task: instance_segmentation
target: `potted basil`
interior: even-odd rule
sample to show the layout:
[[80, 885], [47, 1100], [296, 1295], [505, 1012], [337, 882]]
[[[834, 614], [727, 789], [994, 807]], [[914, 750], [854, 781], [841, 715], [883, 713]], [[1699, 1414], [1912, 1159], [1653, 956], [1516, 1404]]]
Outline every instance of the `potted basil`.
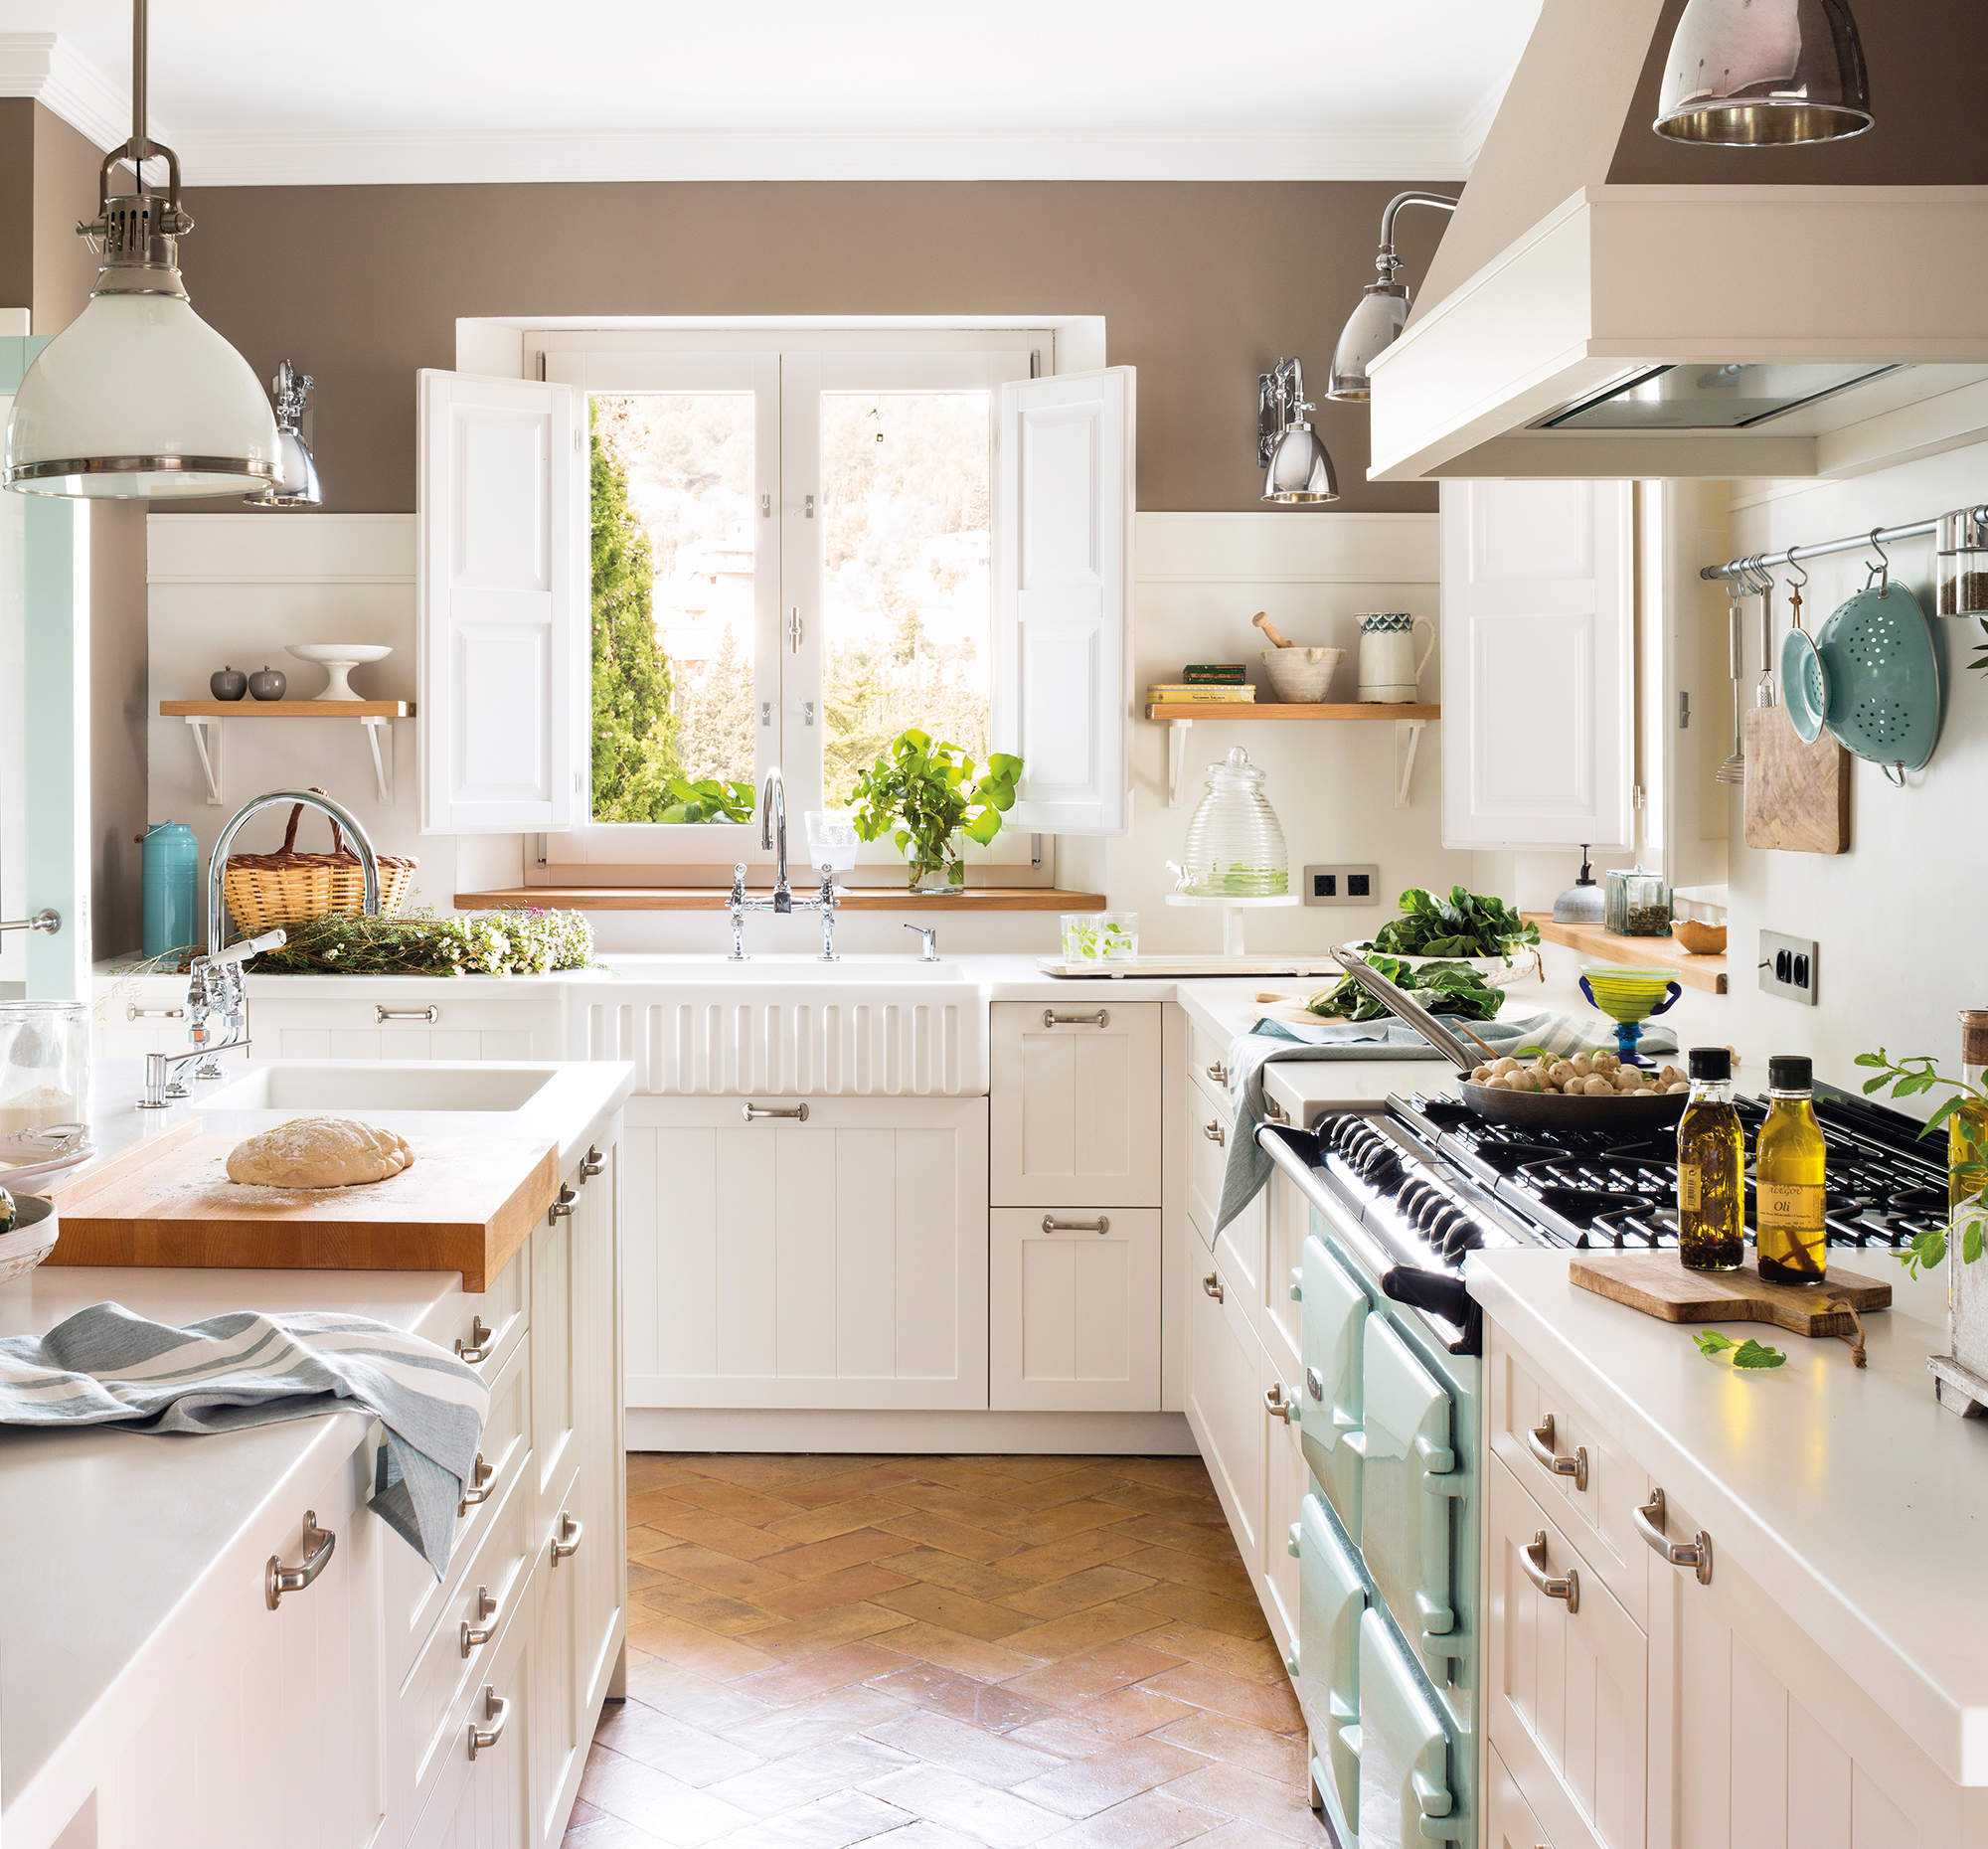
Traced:
[[861, 839], [872, 843], [889, 834], [908, 863], [910, 889], [923, 894], [953, 894], [964, 890], [964, 843], [988, 844], [999, 834], [1004, 813], [1013, 806], [1023, 765], [1019, 756], [992, 753], [984, 772], [957, 747], [913, 728], [901, 734], [858, 779], [852, 791], [852, 820]]

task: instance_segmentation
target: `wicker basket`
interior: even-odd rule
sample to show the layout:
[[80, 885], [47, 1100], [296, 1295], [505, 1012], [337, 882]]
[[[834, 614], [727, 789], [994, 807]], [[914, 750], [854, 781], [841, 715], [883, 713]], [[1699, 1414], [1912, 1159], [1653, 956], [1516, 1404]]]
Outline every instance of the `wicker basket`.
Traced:
[[[337, 822], [332, 820], [332, 851], [327, 854], [297, 852], [294, 843], [305, 805], [296, 803], [292, 808], [280, 850], [273, 854], [231, 855], [225, 866], [223, 888], [226, 907], [242, 935], [251, 935], [332, 913], [359, 914], [364, 910], [364, 877], [360, 857], [347, 846]], [[410, 857], [378, 856], [380, 911], [384, 917], [398, 913], [418, 862]]]

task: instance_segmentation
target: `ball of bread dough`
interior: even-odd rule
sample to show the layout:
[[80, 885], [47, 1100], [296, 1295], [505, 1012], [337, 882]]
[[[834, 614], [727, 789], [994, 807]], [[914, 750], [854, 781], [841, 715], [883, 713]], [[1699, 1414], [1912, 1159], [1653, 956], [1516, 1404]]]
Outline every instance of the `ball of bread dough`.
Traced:
[[229, 1153], [226, 1166], [230, 1180], [240, 1184], [290, 1189], [327, 1189], [378, 1182], [401, 1172], [414, 1159], [409, 1144], [396, 1132], [344, 1117], [317, 1116], [298, 1118], [246, 1138]]

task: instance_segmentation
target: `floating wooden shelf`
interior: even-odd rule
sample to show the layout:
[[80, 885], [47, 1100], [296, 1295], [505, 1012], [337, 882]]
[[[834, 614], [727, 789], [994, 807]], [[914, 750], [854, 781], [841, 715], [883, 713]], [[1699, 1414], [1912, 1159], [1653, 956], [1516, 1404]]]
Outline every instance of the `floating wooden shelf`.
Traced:
[[393, 722], [414, 717], [415, 704], [408, 701], [342, 700], [255, 701], [246, 698], [240, 701], [195, 700], [159, 702], [159, 716], [182, 718], [189, 730], [204, 776], [209, 806], [223, 805], [223, 737], [218, 721], [231, 718], [356, 720], [364, 727], [375, 772], [377, 797], [384, 804], [393, 800]]
[[[725, 887], [520, 887], [454, 894], [453, 905], [462, 910], [520, 907], [559, 908], [586, 911], [681, 911], [724, 912], [730, 895]], [[839, 901], [843, 911], [923, 911], [965, 914], [1037, 912], [1042, 913], [1100, 911], [1108, 905], [1104, 895], [1055, 889], [978, 887], [953, 895], [920, 895], [895, 886], [850, 888]], [[765, 897], [765, 889], [751, 889], [747, 896]]]
[[1219, 718], [1274, 720], [1367, 720], [1429, 721], [1439, 719], [1440, 709], [1438, 704], [1310, 704], [1263, 702], [1210, 702], [1148, 703], [1145, 708], [1146, 718], [1157, 721], [1189, 721]]
[[1596, 925], [1556, 924], [1549, 915], [1528, 914], [1527, 919], [1538, 926], [1542, 938], [1599, 960], [1669, 971], [1685, 986], [1716, 994], [1728, 993], [1728, 963], [1725, 955], [1695, 955], [1685, 951], [1675, 938], [1618, 935]]

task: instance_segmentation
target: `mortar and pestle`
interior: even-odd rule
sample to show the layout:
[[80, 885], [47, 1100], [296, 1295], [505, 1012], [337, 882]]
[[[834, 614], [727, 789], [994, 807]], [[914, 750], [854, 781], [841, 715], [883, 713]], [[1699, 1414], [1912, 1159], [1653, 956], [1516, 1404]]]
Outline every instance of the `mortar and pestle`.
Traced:
[[1293, 704], [1322, 704], [1337, 668], [1346, 651], [1340, 648], [1295, 646], [1289, 642], [1261, 609], [1250, 620], [1274, 646], [1259, 653], [1272, 694], [1277, 702]]

